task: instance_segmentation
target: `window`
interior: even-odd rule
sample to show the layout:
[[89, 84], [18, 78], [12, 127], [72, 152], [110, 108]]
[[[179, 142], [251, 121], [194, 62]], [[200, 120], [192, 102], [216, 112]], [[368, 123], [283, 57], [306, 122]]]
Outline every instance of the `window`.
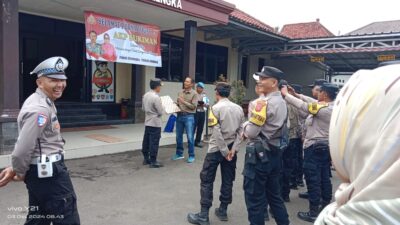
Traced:
[[227, 79], [227, 70], [228, 48], [220, 46], [207, 44], [201, 42], [197, 42], [196, 68], [196, 75], [195, 80], [199, 82], [212, 83], [216, 81], [221, 74]]
[[337, 79], [334, 79], [334, 82], [337, 82]]
[[169, 64], [170, 68], [169, 72], [170, 78], [173, 81], [182, 81], [183, 73], [183, 54], [184, 56], [183, 49], [183, 43], [181, 40], [177, 40], [171, 39], [170, 43], [171, 43], [169, 58]]
[[[197, 42], [195, 78], [196, 82], [214, 83], [222, 73], [227, 78], [228, 54], [228, 48], [215, 45], [205, 44], [207, 43]], [[184, 39], [162, 34], [161, 43], [162, 67], [156, 68], [156, 77], [161, 79], [164, 81], [169, 81], [182, 82], [183, 72], [183, 54]]]
[[161, 36], [161, 49], [162, 63], [162, 67], [156, 67], [156, 77], [164, 81], [175, 81], [179, 82], [182, 81], [183, 61], [183, 40], [169, 37]]

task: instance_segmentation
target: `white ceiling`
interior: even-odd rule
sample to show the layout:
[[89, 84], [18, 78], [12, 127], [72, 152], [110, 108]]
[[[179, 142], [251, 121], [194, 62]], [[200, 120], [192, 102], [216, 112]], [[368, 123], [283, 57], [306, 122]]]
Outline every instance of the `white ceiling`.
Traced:
[[94, 11], [99, 13], [113, 16], [132, 20], [138, 22], [149, 24], [153, 24], [159, 26], [161, 30], [182, 29], [184, 26], [184, 21], [189, 20], [197, 21], [197, 25], [200, 26], [215, 25], [215, 23], [194, 17], [144, 3], [134, 0], [33, 0], [19, 0], [19, 10], [23, 12], [50, 17], [73, 21], [84, 23], [84, 11]]

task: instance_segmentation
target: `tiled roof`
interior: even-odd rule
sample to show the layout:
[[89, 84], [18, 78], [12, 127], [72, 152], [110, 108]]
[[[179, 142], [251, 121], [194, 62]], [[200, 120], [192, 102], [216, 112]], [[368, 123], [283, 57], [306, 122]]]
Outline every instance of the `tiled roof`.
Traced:
[[270, 32], [274, 32], [274, 28], [264, 23], [259, 20], [240, 10], [236, 8], [230, 15], [231, 20], [232, 19], [246, 24], [264, 31]]
[[320, 23], [318, 18], [316, 22], [302, 23], [290, 24], [284, 25], [280, 33], [280, 34], [288, 37], [294, 39], [318, 38], [321, 37], [331, 37], [335, 35], [332, 33]]
[[396, 20], [394, 21], [390, 21], [374, 22], [358, 29], [347, 34], [345, 35], [359, 35], [374, 34], [391, 33], [400, 32], [400, 20]]
[[346, 53], [359, 53], [378, 52], [399, 51], [400, 51], [400, 47], [377, 47], [375, 48], [370, 48], [350, 49], [352, 48], [346, 49], [330, 49], [310, 50], [290, 50], [279, 53], [279, 55], [283, 56], [294, 55], [304, 55], [321, 54], [325, 54]]

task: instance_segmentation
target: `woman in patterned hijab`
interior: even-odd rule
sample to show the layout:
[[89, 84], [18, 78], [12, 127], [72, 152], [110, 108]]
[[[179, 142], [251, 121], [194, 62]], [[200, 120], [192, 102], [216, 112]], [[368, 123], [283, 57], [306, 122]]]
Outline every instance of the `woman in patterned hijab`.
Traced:
[[337, 174], [342, 178], [342, 182], [335, 194], [336, 201], [325, 208], [320, 214], [315, 224], [319, 225], [366, 224], [370, 225], [379, 224], [387, 225], [392, 224], [400, 224], [400, 64], [394, 64], [385, 66], [372, 70], [362, 70], [355, 73], [339, 93], [335, 105], [330, 126], [330, 148], [332, 160], [335, 166]]

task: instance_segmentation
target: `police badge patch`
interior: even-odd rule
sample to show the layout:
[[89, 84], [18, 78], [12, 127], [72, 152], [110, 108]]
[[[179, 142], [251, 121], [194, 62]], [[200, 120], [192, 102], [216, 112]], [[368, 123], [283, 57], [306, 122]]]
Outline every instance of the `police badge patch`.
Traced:
[[46, 118], [48, 117], [42, 114], [39, 114], [37, 119], [37, 123], [39, 127], [41, 127], [45, 125], [47, 121], [48, 118]]
[[55, 65], [55, 69], [60, 72], [62, 72], [64, 68], [64, 64], [61, 58], [59, 58], [56, 63]]

